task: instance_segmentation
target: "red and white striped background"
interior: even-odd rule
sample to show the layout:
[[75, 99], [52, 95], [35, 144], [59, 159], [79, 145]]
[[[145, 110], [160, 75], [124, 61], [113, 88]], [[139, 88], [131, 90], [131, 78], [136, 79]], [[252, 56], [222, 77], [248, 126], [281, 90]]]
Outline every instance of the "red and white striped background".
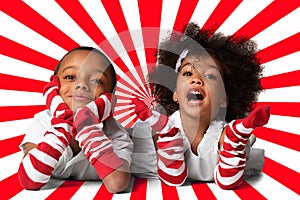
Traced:
[[[0, 149], [0, 199], [57, 199], [161, 199], [266, 199], [299, 199], [300, 191], [300, 102], [300, 32], [300, 13], [300, 0], [262, 0], [258, 1], [224, 0], [153, 0], [149, 1], [125, 0], [113, 0], [101, 1], [97, 0], [79, 1], [60, 0], [56, 1], [12, 0], [8, 1], [0, 0]], [[69, 50], [79, 45], [100, 46], [113, 61], [120, 81], [117, 91], [119, 99], [115, 115], [125, 127], [131, 127], [137, 118], [132, 113], [132, 107], [128, 106], [128, 97], [135, 89], [139, 95], [149, 96], [149, 90], [142, 86], [147, 72], [147, 65], [155, 63], [152, 54], [159, 39], [163, 37], [163, 30], [172, 30], [181, 31], [189, 21], [195, 21], [203, 28], [214, 26], [215, 30], [230, 34], [245, 34], [257, 41], [259, 49], [258, 55], [265, 67], [264, 77], [260, 80], [265, 91], [259, 97], [258, 104], [267, 103], [271, 105], [271, 118], [266, 126], [256, 131], [257, 140], [255, 147], [264, 148], [266, 152], [266, 160], [261, 177], [246, 180], [237, 190], [226, 191], [219, 189], [212, 183], [190, 182], [181, 187], [167, 187], [157, 180], [133, 179], [130, 187], [126, 193], [111, 195], [100, 182], [52, 180], [42, 191], [26, 191], [18, 184], [17, 171], [22, 155], [18, 146], [24, 136], [24, 132], [34, 114], [44, 109], [41, 92], [44, 85], [49, 79], [58, 60]], [[151, 32], [146, 30], [151, 27]]]

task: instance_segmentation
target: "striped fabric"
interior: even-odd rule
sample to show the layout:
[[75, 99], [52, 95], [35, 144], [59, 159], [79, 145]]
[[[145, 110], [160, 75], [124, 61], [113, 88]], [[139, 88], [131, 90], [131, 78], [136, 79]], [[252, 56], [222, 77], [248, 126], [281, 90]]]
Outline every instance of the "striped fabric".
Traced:
[[177, 128], [173, 127], [166, 131], [161, 131], [158, 133], [157, 148], [158, 148], [157, 153], [157, 159], [158, 157], [157, 166], [158, 174], [160, 179], [168, 185], [173, 186], [179, 186], [183, 184], [187, 177], [187, 168], [185, 163], [184, 154], [184, 146], [183, 139], [180, 133]]
[[238, 130], [237, 128], [239, 125], [243, 126], [241, 120], [236, 121], [232, 121], [226, 128], [226, 133], [224, 138], [224, 142], [222, 148], [220, 152], [220, 160], [215, 170], [215, 176], [214, 176], [216, 184], [223, 189], [232, 189], [238, 186], [243, 180], [243, 175], [246, 164], [246, 156], [245, 147], [248, 142], [248, 138], [250, 137], [252, 129], [243, 129]]
[[121, 159], [114, 153], [112, 145], [112, 141], [102, 132], [103, 126], [103, 122], [104, 120], [112, 117], [113, 106], [112, 103], [113, 97], [110, 93], [105, 93], [100, 96], [97, 100], [91, 102], [77, 111], [74, 117], [74, 125], [76, 130], [75, 137], [90, 163], [94, 166], [100, 178], [102, 179], [116, 169], [122, 165]]
[[247, 143], [252, 131], [256, 128], [260, 127], [268, 123], [270, 115], [270, 106], [263, 105], [254, 109], [245, 119], [234, 120], [226, 126], [225, 133], [224, 141], [221, 148], [219, 161], [215, 170], [215, 174], [214, 178], [217, 185], [223, 189], [231, 189], [235, 188], [240, 185], [243, 180], [243, 176], [246, 163], [246, 154], [245, 147]]
[[20, 165], [18, 172], [20, 182], [25, 189], [39, 189], [46, 184], [49, 180], [55, 167], [59, 160], [63, 152], [69, 144], [71, 139], [72, 129], [72, 125], [73, 113], [63, 101], [59, 94], [59, 81], [57, 76], [52, 76], [49, 83], [46, 85], [44, 94], [46, 101], [46, 105], [52, 113], [53, 117], [51, 121], [51, 128], [45, 133], [43, 141], [35, 148], [33, 149], [25, 156]]

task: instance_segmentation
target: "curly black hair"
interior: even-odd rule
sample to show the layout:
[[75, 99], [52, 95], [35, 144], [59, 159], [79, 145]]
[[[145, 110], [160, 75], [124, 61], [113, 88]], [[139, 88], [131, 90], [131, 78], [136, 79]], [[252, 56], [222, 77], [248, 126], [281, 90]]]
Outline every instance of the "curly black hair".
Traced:
[[155, 86], [153, 93], [156, 99], [165, 110], [165, 114], [169, 115], [179, 109], [178, 104], [173, 101], [173, 93], [175, 89], [177, 75], [174, 70], [168, 71], [167, 75], [168, 85], [166, 85], [166, 68], [174, 68], [181, 52], [185, 49], [189, 49], [189, 54], [198, 55], [204, 52], [215, 59], [222, 70], [222, 74], [228, 101], [225, 120], [228, 122], [234, 119], [243, 118], [253, 109], [252, 105], [257, 99], [258, 94], [262, 91], [260, 80], [263, 68], [260, 64], [259, 60], [256, 56], [257, 48], [257, 44], [245, 36], [226, 36], [222, 33], [214, 33], [210, 30], [201, 30], [199, 26], [195, 23], [189, 23], [186, 28], [183, 34], [173, 33], [164, 41], [160, 43], [159, 49], [157, 55], [157, 65], [156, 70], [153, 74], [149, 76], [153, 81]]

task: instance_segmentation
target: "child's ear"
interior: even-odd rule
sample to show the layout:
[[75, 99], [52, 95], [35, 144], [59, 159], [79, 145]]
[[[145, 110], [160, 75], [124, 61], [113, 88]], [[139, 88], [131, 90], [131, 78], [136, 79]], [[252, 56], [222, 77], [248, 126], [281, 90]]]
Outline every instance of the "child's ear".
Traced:
[[222, 99], [220, 103], [220, 107], [227, 107], [228, 103], [228, 97], [226, 94]]
[[173, 94], [173, 101], [178, 103], [178, 98], [176, 92], [176, 90]]

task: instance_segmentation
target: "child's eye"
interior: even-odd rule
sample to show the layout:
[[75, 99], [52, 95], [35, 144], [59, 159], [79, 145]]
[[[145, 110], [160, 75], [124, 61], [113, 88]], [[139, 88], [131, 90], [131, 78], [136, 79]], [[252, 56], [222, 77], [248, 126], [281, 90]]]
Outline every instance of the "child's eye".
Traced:
[[90, 81], [96, 84], [103, 85], [104, 83], [99, 79], [93, 79]]
[[185, 73], [184, 71], [182, 75], [185, 76], [192, 76], [193, 75], [192, 72], [188, 71], [185, 71]]
[[209, 79], [213, 80], [217, 80], [217, 77], [216, 76], [212, 74], [209, 74], [204, 77], [207, 77]]
[[65, 78], [63, 79], [71, 80], [75, 80], [75, 76], [71, 75], [67, 75], [63, 77]]

